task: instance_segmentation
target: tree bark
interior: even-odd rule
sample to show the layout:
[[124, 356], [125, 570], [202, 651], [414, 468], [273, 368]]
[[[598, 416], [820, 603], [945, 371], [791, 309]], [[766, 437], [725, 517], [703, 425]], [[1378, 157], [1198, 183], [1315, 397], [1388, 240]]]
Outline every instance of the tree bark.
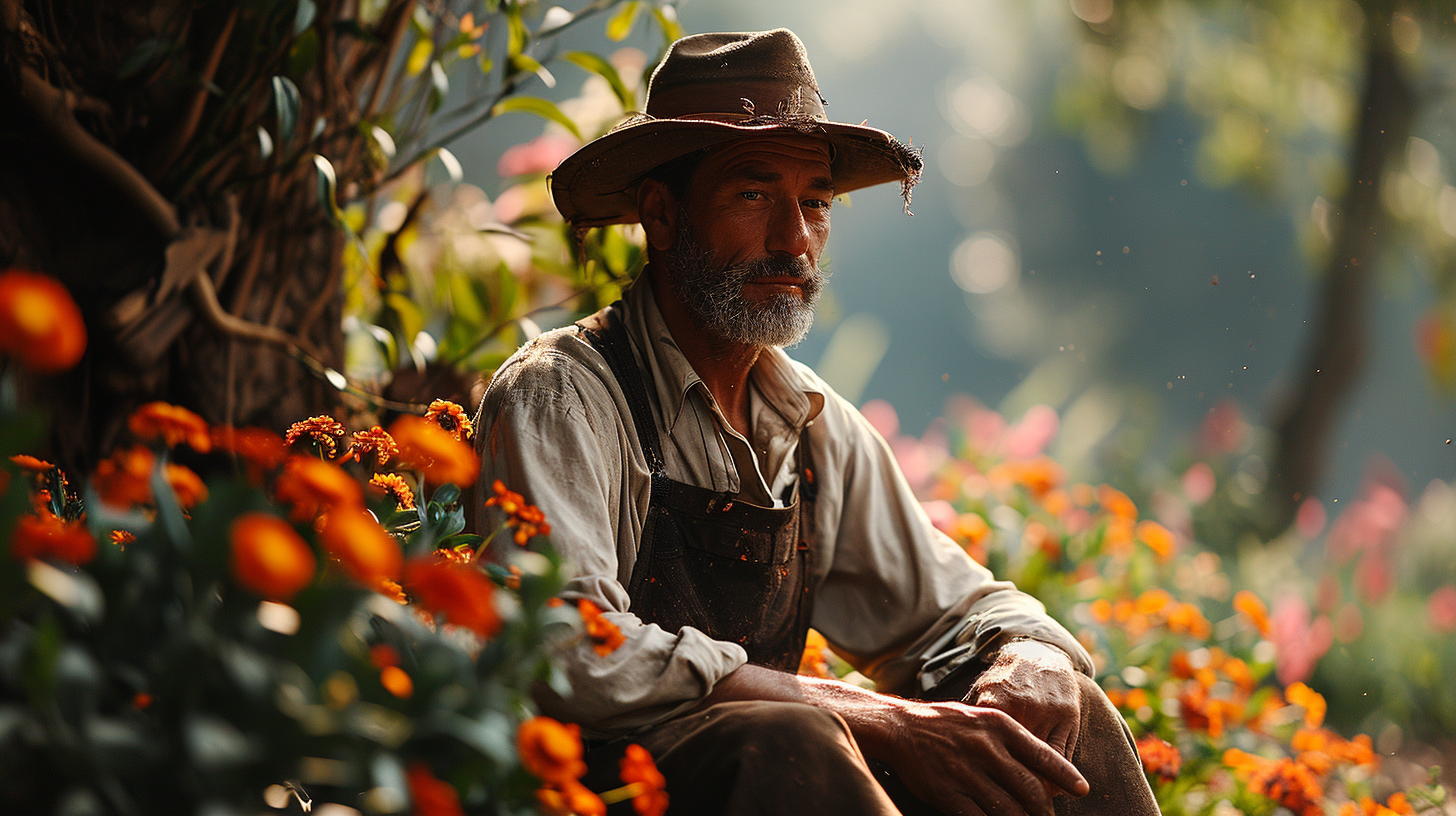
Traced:
[[1266, 536], [1282, 532], [1292, 522], [1301, 502], [1318, 488], [1325, 471], [1329, 439], [1341, 409], [1366, 364], [1371, 279], [1388, 239], [1388, 222], [1381, 200], [1381, 188], [1388, 160], [1404, 147], [1420, 103], [1398, 55], [1393, 52], [1388, 23], [1373, 16], [1368, 22], [1365, 73], [1358, 124], [1349, 161], [1349, 179], [1338, 210], [1339, 220], [1322, 280], [1311, 340], [1296, 375], [1293, 391], [1275, 414], [1276, 441], [1267, 496], [1267, 515], [1262, 524]]

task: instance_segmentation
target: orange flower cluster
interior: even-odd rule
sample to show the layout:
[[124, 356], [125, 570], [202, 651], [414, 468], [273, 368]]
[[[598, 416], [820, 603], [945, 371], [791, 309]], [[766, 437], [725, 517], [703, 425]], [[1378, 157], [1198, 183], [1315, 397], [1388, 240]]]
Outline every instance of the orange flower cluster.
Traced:
[[420, 761], [412, 763], [406, 773], [406, 779], [412, 805], [412, 816], [464, 816], [456, 790], [450, 784], [435, 777], [427, 763]]
[[1417, 813], [1416, 809], [1411, 805], [1404, 793], [1398, 792], [1390, 796], [1385, 805], [1381, 805], [1370, 797], [1362, 797], [1356, 802], [1347, 802], [1342, 804], [1338, 812], [1338, 816], [1404, 816]]
[[[137, 505], [150, 504], [154, 501], [151, 485], [151, 474], [155, 465], [155, 455], [144, 446], [139, 445], [119, 450], [97, 465], [92, 478], [98, 494], [103, 502], [117, 508], [128, 509]], [[168, 463], [164, 469], [164, 477], [176, 496], [179, 506], [190, 509], [206, 499], [208, 494], [207, 488], [197, 474], [184, 466]]]
[[294, 423], [285, 434], [285, 444], [291, 448], [301, 441], [312, 442], [323, 456], [334, 460], [338, 455], [338, 445], [348, 434], [343, 425], [332, 417], [320, 415]]
[[1299, 816], [1324, 816], [1322, 782], [1320, 776], [1307, 766], [1293, 759], [1283, 758], [1272, 760], [1235, 749], [1229, 749], [1223, 756], [1224, 764], [1232, 768], [1237, 776], [1245, 781], [1249, 789], [1266, 797]]
[[[1195, 666], [1187, 652], [1177, 651], [1170, 657], [1169, 666], [1172, 677], [1186, 680], [1178, 699], [1181, 716], [1189, 728], [1205, 731], [1213, 738], [1221, 737], [1226, 726], [1242, 724], [1256, 731], [1260, 726], [1265, 710], [1246, 717], [1249, 698], [1257, 683], [1244, 660], [1228, 655], [1220, 649], [1212, 648], [1201, 654], [1200, 664]], [[1214, 696], [1220, 675], [1230, 683], [1229, 696]], [[1267, 703], [1270, 710], [1283, 706], [1277, 695]]]
[[359, 483], [337, 466], [309, 456], [292, 456], [285, 463], [283, 471], [274, 484], [274, 495], [279, 502], [291, 505], [293, 509], [291, 517], [294, 521], [303, 522], [313, 520], [322, 512], [338, 510], [363, 509], [363, 494]]
[[811, 628], [807, 633], [805, 646], [797, 674], [828, 679], [832, 678], [825, 650], [829, 647], [826, 640], [818, 631]]
[[1148, 734], [1137, 740], [1137, 750], [1145, 771], [1150, 775], [1169, 781], [1176, 779], [1182, 767], [1182, 756], [1176, 747], [1152, 734]]
[[1304, 723], [1307, 728], [1318, 728], [1323, 722], [1327, 709], [1327, 704], [1323, 696], [1314, 691], [1303, 683], [1296, 682], [1286, 688], [1285, 695], [1289, 703], [1299, 706], [1305, 709]]
[[538, 716], [521, 723], [517, 735], [517, 748], [522, 765], [543, 783], [536, 796], [544, 811], [550, 814], [605, 815], [606, 807], [602, 800], [580, 783], [579, 779], [586, 771], [578, 726], [559, 722], [551, 718]]
[[1247, 590], [1241, 590], [1235, 594], [1232, 604], [1235, 611], [1244, 616], [1255, 628], [1261, 636], [1267, 638], [1270, 634], [1270, 621], [1267, 607], [1257, 595]]
[[234, 455], [245, 463], [248, 479], [255, 483], [261, 483], [264, 474], [271, 472], [283, 463], [287, 457], [287, 447], [283, 438], [269, 430], [257, 428], [237, 428], [226, 426], [211, 429], [211, 445], [217, 450]]
[[1187, 635], [1197, 639], [1206, 639], [1212, 635], [1212, 626], [1195, 604], [1178, 602], [1165, 590], [1156, 587], [1145, 592], [1135, 600], [1121, 599], [1115, 602], [1105, 599], [1097, 599], [1091, 603], [1089, 611], [1094, 620], [1104, 625], [1115, 624], [1123, 629], [1131, 640], [1137, 640], [1156, 626], [1165, 626], [1171, 633]]
[[17, 562], [30, 559], [51, 558], [76, 565], [87, 563], [95, 556], [96, 542], [83, 524], [78, 522], [65, 522], [53, 515], [46, 513], [39, 516], [26, 515], [18, 519], [10, 540], [10, 554]]
[[9, 457], [10, 461], [15, 464], [22, 470], [33, 474], [42, 475], [49, 474], [56, 466], [46, 461], [30, 455], [18, 454]]
[[373, 587], [386, 580], [398, 578], [402, 564], [402, 555], [398, 541], [389, 533], [366, 511], [354, 507], [332, 511], [324, 518], [321, 536], [325, 550], [341, 563], [346, 573], [364, 586]]
[[625, 642], [625, 637], [617, 626], [603, 616], [602, 611], [594, 602], [584, 598], [577, 601], [578, 609], [581, 615], [587, 635], [592, 642], [594, 651], [600, 656], [611, 654]]
[[1155, 521], [1145, 520], [1138, 523], [1135, 532], [1137, 538], [1149, 547], [1153, 551], [1159, 562], [1166, 563], [1172, 559], [1176, 549], [1176, 538], [1173, 533], [1164, 526]]
[[1019, 484], [1037, 498], [1041, 498], [1065, 482], [1065, 472], [1061, 466], [1049, 457], [1041, 456], [1028, 460], [1018, 460], [1006, 461], [996, 465], [987, 474], [987, 479], [993, 484], [999, 485], [1010, 484]]
[[369, 485], [393, 498], [398, 510], [410, 510], [416, 508], [416, 501], [412, 490], [403, 477], [395, 473], [387, 473], [383, 474], [375, 474], [370, 478]]
[[240, 585], [268, 599], [285, 602], [312, 581], [316, 568], [313, 552], [292, 526], [282, 519], [265, 513], [249, 513], [238, 518], [231, 527], [231, 571]]
[[86, 328], [79, 309], [66, 288], [50, 276], [18, 269], [9, 269], [0, 274], [0, 352], [11, 355], [32, 371], [43, 374], [58, 373], [72, 368], [83, 355], [87, 340]]
[[128, 419], [128, 429], [139, 441], [146, 442], [160, 440], [169, 448], [185, 443], [200, 453], [208, 453], [212, 448], [212, 442], [206, 421], [188, 409], [164, 402], [157, 401], [145, 404], [134, 411]]
[[665, 790], [666, 780], [656, 766], [650, 753], [640, 745], [630, 744], [619, 764], [621, 780], [629, 786], [635, 786], [635, 794], [633, 798], [634, 811], [640, 816], [663, 816], [669, 804], [669, 798]]
[[435, 424], [459, 441], [469, 441], [473, 435], [473, 426], [470, 419], [466, 417], [464, 410], [459, 404], [446, 400], [438, 399], [432, 401], [424, 415], [425, 419]]
[[399, 459], [404, 466], [420, 470], [430, 482], [454, 484], [462, 489], [473, 485], [479, 473], [480, 461], [471, 447], [432, 422], [418, 416], [402, 416], [388, 429], [399, 448]]
[[398, 453], [398, 447], [393, 438], [381, 427], [377, 425], [366, 431], [357, 431], [352, 435], [350, 448], [343, 457], [344, 460], [351, 459], [364, 463], [366, 456], [373, 454], [375, 458], [375, 466], [382, 466], [387, 464], [391, 457]]
[[1346, 740], [1328, 729], [1308, 727], [1297, 730], [1291, 741], [1291, 748], [1298, 753], [1299, 760], [1312, 767], [1327, 769], [1337, 763], [1375, 768], [1379, 763], [1379, 756], [1374, 753], [1373, 742], [1367, 734], [1359, 734], [1350, 740]]
[[411, 560], [404, 567], [404, 586], [421, 607], [430, 612], [444, 614], [450, 623], [469, 629], [481, 637], [488, 639], [498, 632], [503, 624], [494, 606], [494, 585], [481, 571], [472, 566], [458, 565], [432, 555]]
[[533, 537], [539, 535], [549, 535], [551, 527], [545, 520], [544, 514], [538, 507], [526, 503], [520, 493], [508, 490], [500, 480], [495, 480], [492, 486], [493, 496], [485, 501], [485, 507], [498, 506], [507, 516], [506, 524], [514, 528], [513, 540], [520, 546], [524, 546]]

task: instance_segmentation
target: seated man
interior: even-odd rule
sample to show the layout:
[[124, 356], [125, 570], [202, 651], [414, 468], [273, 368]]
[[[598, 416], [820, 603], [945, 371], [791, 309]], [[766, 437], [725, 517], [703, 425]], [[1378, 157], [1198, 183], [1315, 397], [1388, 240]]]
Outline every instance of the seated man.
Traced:
[[[646, 111], [578, 151], [552, 174], [557, 208], [577, 227], [641, 222], [648, 243], [648, 268], [621, 301], [574, 326], [541, 335], [500, 368], [477, 418], [485, 485], [498, 478], [546, 511], [554, 544], [575, 571], [565, 597], [591, 599], [622, 629], [626, 642], [604, 658], [585, 644], [565, 659], [574, 694], [542, 699], [544, 713], [580, 723], [589, 739], [588, 765], [609, 779], [629, 735], [657, 758], [677, 813], [953, 813], [1157, 813], [1125, 725], [1094, 683], [1089, 655], [1033, 599], [994, 577], [930, 525], [884, 442], [854, 408], [781, 350], [806, 334], [825, 275], [819, 269], [835, 193], [898, 180], [906, 194], [920, 174], [921, 158], [882, 130], [828, 121], [801, 42], [783, 29], [763, 33], [697, 35], [676, 42], [651, 80]], [[811, 625], [877, 685], [879, 691], [794, 674]]]

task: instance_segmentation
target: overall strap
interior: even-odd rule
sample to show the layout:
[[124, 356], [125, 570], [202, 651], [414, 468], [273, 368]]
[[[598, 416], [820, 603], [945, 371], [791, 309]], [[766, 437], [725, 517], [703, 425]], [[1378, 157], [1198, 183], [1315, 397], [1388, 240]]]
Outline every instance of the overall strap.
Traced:
[[626, 327], [622, 320], [619, 300], [611, 307], [581, 320], [577, 324], [585, 338], [603, 357], [623, 390], [649, 469], [654, 476], [665, 475], [665, 462], [646, 384], [633, 353]]

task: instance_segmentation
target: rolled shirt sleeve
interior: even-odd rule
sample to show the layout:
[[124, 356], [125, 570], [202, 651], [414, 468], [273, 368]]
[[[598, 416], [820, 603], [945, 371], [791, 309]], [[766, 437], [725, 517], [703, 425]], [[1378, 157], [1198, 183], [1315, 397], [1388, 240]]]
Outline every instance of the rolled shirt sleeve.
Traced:
[[498, 479], [542, 509], [551, 525], [551, 543], [564, 560], [571, 578], [562, 594], [568, 600], [585, 598], [597, 604], [623, 634], [626, 642], [607, 656], [598, 656], [583, 638], [565, 645], [558, 661], [573, 689], [566, 697], [543, 691], [539, 701], [546, 714], [581, 724], [588, 736], [605, 737], [631, 732], [684, 710], [706, 695], [719, 680], [746, 662], [746, 652], [738, 644], [716, 641], [691, 626], [674, 633], [636, 618], [625, 590], [646, 511], [650, 479], [639, 454], [635, 430], [621, 418], [628, 415], [625, 402], [600, 357], [583, 342], [563, 331], [527, 346], [498, 373], [482, 403], [477, 443], [482, 457], [481, 487], [475, 495], [478, 508], [491, 481]]

